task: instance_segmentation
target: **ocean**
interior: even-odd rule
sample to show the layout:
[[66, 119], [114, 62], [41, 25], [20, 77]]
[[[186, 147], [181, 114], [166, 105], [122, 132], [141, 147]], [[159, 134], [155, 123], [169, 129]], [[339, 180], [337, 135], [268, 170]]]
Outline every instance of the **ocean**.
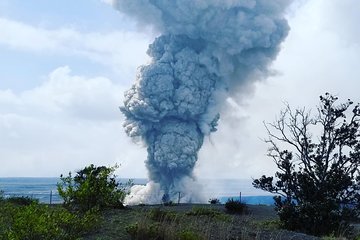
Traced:
[[12, 197], [25, 196], [37, 199], [43, 203], [50, 203], [50, 198], [52, 203], [61, 203], [62, 201], [57, 191], [56, 183], [61, 179], [57, 178], [0, 178], [0, 190], [3, 191], [4, 197]]
[[[236, 179], [199, 179], [198, 181], [202, 186], [202, 193], [209, 198], [218, 198], [222, 203], [226, 202], [229, 198], [233, 198], [235, 200], [240, 200], [248, 204], [256, 204], [273, 205], [273, 195], [270, 194], [258, 189], [253, 188], [251, 184], [252, 180]], [[58, 178], [0, 178], [0, 190], [2, 190], [5, 197], [20, 196], [26, 196], [37, 199], [42, 203], [61, 203], [62, 200], [57, 191], [56, 183], [61, 180]], [[148, 179], [136, 178], [132, 182], [137, 185], [145, 185]], [[129, 179], [119, 179], [120, 182], [125, 182]]]

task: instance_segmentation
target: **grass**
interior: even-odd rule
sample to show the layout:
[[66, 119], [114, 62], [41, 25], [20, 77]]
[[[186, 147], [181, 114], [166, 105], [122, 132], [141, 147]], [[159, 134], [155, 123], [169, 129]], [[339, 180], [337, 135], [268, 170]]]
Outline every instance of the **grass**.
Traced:
[[186, 213], [189, 216], [204, 217], [204, 216], [209, 218], [213, 220], [217, 220], [225, 222], [230, 222], [232, 219], [232, 217], [217, 209], [215, 209], [211, 207], [207, 207], [201, 206], [203, 207], [196, 206], [192, 208], [192, 210]]
[[36, 201], [30, 198], [22, 197], [16, 197], [12, 198], [2, 198], [0, 201], [0, 239], [8, 239], [47, 240], [66, 240], [81, 239], [81, 237], [92, 233], [97, 227], [99, 222], [101, 222], [101, 217], [98, 212], [94, 210], [83, 213], [77, 213], [69, 211], [60, 205], [50, 206], [44, 204], [40, 204]]
[[190, 207], [184, 206], [184, 208], [177, 206], [173, 207], [159, 206], [137, 206], [124, 210], [109, 210], [105, 212], [105, 220], [97, 233], [87, 237], [86, 239], [175, 239], [193, 240], [202, 239], [212, 239], [211, 236], [217, 232], [217, 236], [221, 236], [221, 240], [227, 233], [227, 226], [232, 217], [215, 209], [202, 206], [200, 207]]
[[203, 207], [197, 207], [185, 212], [178, 212], [166, 210], [159, 208], [152, 209], [142, 216], [146, 216], [133, 223], [127, 225], [126, 230], [132, 238], [130, 239], [174, 239], [195, 240], [210, 239], [213, 234], [214, 236], [216, 229], [217, 236], [223, 235], [219, 239], [225, 239], [227, 234], [226, 227], [227, 223], [219, 216], [226, 215], [212, 209]]
[[[96, 229], [91, 231], [87, 230], [76, 239], [90, 240], [109, 240], [113, 239], [156, 240], [168, 239], [181, 240], [230, 239], [240, 239], [244, 240], [257, 239], [312, 239], [303, 234], [281, 230], [281, 225], [272, 207], [266, 206], [244, 206], [247, 210], [243, 213], [229, 213], [225, 206], [220, 204], [183, 204], [177, 205], [175, 204], [170, 206], [158, 205], [145, 205], [128, 207], [124, 209], [108, 209], [102, 212], [100, 216], [95, 218], [102, 219]], [[53, 216], [58, 216], [58, 211], [61, 222], [70, 221], [66, 226], [72, 228], [78, 225], [91, 224], [96, 219], [88, 217], [89, 221], [80, 221], [63, 211], [60, 205], [50, 207], [43, 204], [31, 203], [28, 205], [27, 199], [16, 199], [11, 206], [15, 206], [15, 209], [26, 209], [32, 212], [28, 212], [27, 219], [23, 224], [28, 224], [30, 220], [35, 224], [41, 226], [47, 222], [51, 223], [51, 218], [47, 218], [49, 212]], [[6, 227], [6, 223], [11, 221], [12, 214], [2, 215], [3, 227]], [[0, 205], [3, 209], [2, 213], [6, 213], [8, 205]], [[34, 211], [39, 214], [35, 215], [42, 218], [35, 219], [32, 214]], [[342, 239], [329, 236], [322, 239]], [[56, 239], [54, 238], [29, 238], [32, 239]], [[80, 224], [71, 224], [72, 222], [76, 223], [78, 220]], [[51, 227], [56, 225], [48, 225]]]
[[276, 219], [272, 220], [256, 221], [254, 221], [252, 222], [253, 226], [259, 229], [268, 230], [280, 230], [282, 227], [280, 220]]
[[192, 240], [215, 239], [241, 239], [245, 240], [256, 239], [289, 239], [299, 234], [286, 231], [279, 230], [278, 226], [279, 222], [275, 214], [268, 215], [272, 207], [264, 206], [250, 206], [246, 214], [231, 214], [227, 212], [224, 205], [203, 204], [197, 205], [184, 204], [170, 206], [156, 205], [136, 206], [130, 207], [124, 210], [108, 210], [104, 212], [104, 221], [98, 232], [83, 238], [92, 240], [99, 239], [147, 239]]

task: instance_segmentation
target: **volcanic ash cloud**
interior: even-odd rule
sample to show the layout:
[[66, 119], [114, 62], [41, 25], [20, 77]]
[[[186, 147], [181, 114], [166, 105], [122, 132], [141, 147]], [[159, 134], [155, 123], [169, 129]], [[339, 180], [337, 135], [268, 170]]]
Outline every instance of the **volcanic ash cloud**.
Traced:
[[279, 47], [290, 29], [284, 17], [284, 12], [290, 1], [281, 0], [134, 0], [116, 0], [114, 6], [120, 11], [132, 17], [141, 25], [151, 24], [157, 32], [161, 33], [150, 46], [147, 53], [151, 58], [151, 63], [140, 67], [135, 84], [125, 94], [125, 100], [121, 110], [126, 118], [124, 125], [126, 133], [131, 137], [142, 140], [146, 143], [148, 155], [146, 164], [151, 182], [145, 188], [135, 187], [127, 203], [150, 202], [157, 202], [165, 196], [169, 200], [176, 200], [179, 191], [185, 201], [200, 201], [199, 197], [194, 189], [193, 170], [197, 160], [197, 154], [203, 143], [204, 136], [216, 130], [220, 107], [226, 97], [241, 93], [251, 83], [267, 76], [269, 64], [274, 60], [279, 51]]

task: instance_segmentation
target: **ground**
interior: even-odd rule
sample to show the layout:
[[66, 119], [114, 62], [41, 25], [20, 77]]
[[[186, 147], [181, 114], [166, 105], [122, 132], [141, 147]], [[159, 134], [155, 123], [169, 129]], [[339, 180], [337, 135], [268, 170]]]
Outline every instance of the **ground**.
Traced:
[[[295, 240], [299, 239], [318, 239], [318, 238], [298, 233], [278, 229], [278, 218], [272, 206], [256, 205], [248, 205], [246, 213], [242, 214], [231, 214], [227, 213], [224, 205], [204, 204], [181, 204], [168, 206], [158, 205], [131, 206], [124, 209], [107, 210], [104, 214], [104, 221], [99, 230], [84, 238], [90, 240], [100, 239], [104, 240], [117, 239], [211, 239], [217, 240], [222, 239], [267, 239], [291, 239]], [[131, 237], [129, 232], [136, 232], [136, 236]]]

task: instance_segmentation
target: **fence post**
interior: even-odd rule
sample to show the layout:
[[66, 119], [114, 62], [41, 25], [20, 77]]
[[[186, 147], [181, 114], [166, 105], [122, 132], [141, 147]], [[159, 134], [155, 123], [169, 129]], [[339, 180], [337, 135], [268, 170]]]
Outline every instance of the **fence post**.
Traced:
[[178, 206], [180, 202], [180, 198], [181, 192], [178, 192]]
[[242, 198], [241, 200], [242, 196], [240, 191], [239, 200], [239, 202], [242, 203]]
[[50, 192], [50, 205], [52, 205], [52, 189]]

